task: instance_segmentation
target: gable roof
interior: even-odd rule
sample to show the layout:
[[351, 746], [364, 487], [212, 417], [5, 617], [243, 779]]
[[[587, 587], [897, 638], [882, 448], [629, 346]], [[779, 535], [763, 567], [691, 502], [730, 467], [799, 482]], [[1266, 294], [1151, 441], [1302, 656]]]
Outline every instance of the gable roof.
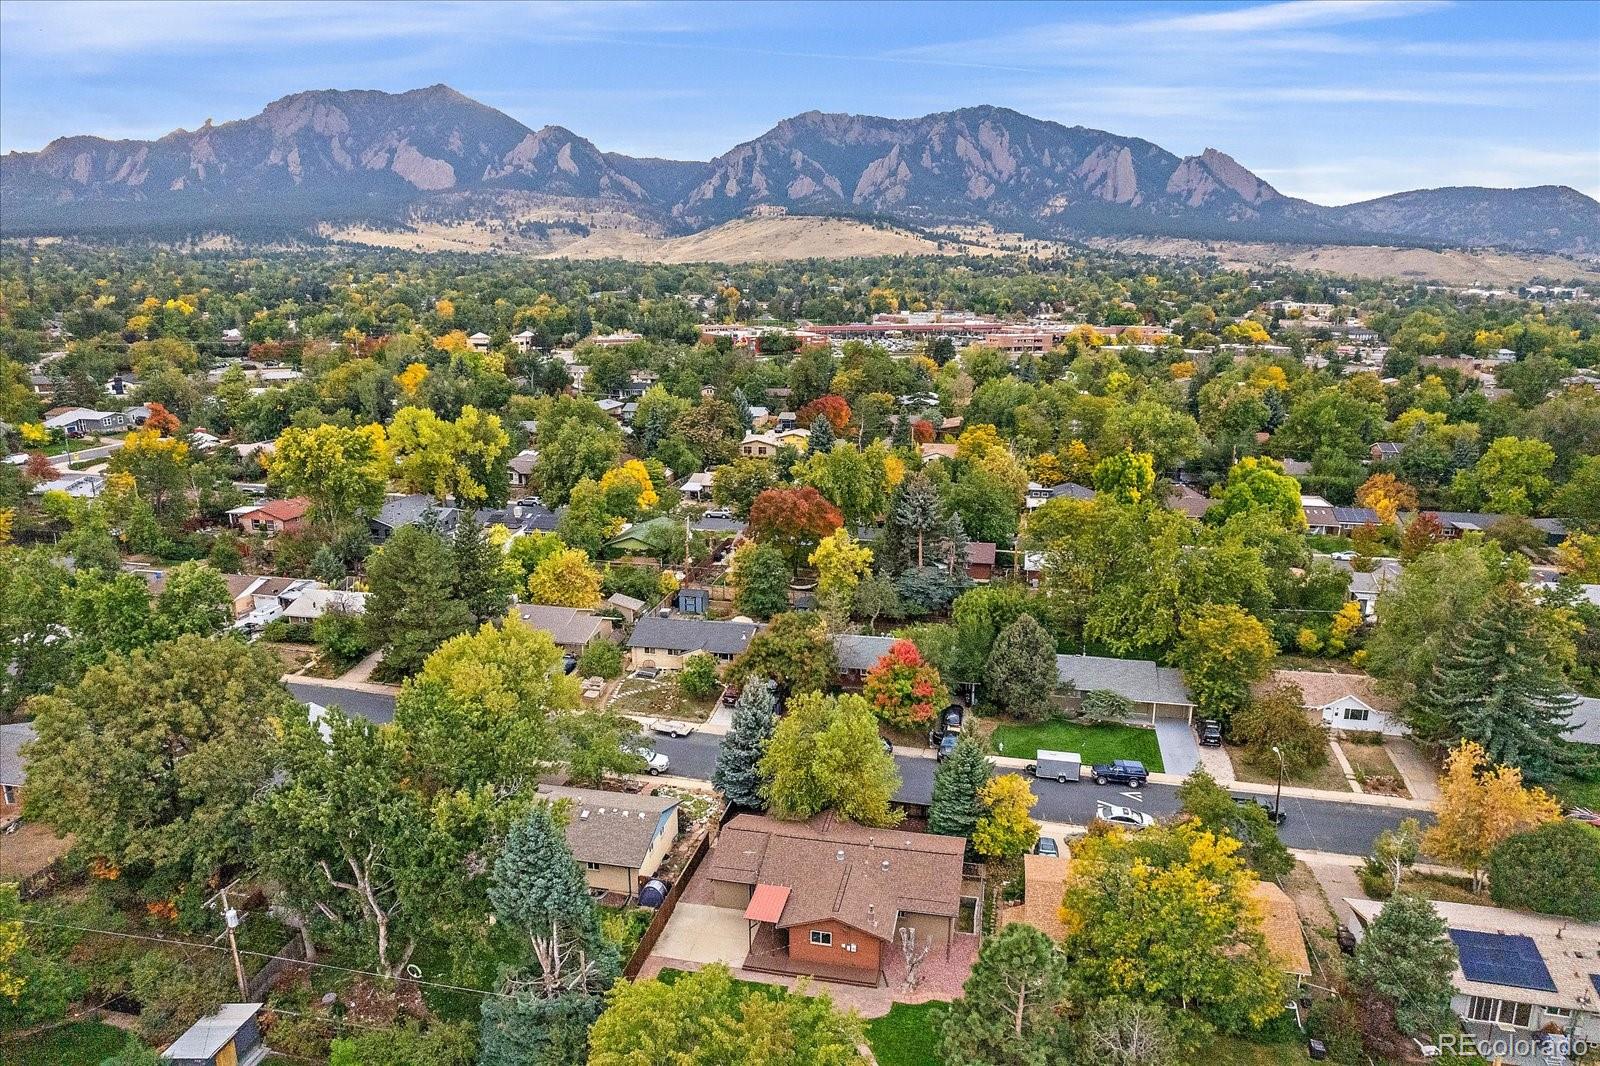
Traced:
[[525, 604], [519, 604], [516, 609], [520, 618], [531, 627], [548, 633], [557, 645], [573, 645], [586, 644], [607, 626], [593, 611], [569, 607]]
[[965, 839], [888, 829], [874, 829], [841, 822], [829, 812], [805, 822], [781, 822], [761, 815], [741, 814], [726, 825], [708, 859], [710, 878], [739, 884], [783, 886], [790, 890], [776, 925], [780, 929], [821, 921], [835, 921], [882, 941], [891, 939], [900, 913], [955, 917], [959, 912]]
[[640, 618], [636, 623], [628, 644], [629, 648], [658, 648], [675, 653], [702, 651], [720, 655], [735, 655], [743, 652], [762, 627], [756, 623], [682, 618], [663, 618], [651, 615]]
[[27, 722], [0, 725], [0, 784], [19, 786], [25, 784], [27, 761], [20, 752], [22, 745], [35, 739], [36, 735], [33, 725]]
[[263, 1003], [224, 1003], [216, 1013], [198, 1020], [162, 1053], [163, 1059], [178, 1060], [210, 1060], [235, 1036], [244, 1025], [256, 1017]]
[[246, 511], [240, 516], [259, 515], [281, 522], [293, 521], [304, 516], [311, 504], [308, 499], [297, 497], [295, 498], [269, 500], [252, 509]]
[[678, 806], [679, 799], [563, 786], [539, 785], [539, 796], [569, 803], [565, 836], [576, 860], [638, 870], [655, 842], [664, 815]]
[[418, 494], [387, 497], [374, 521], [393, 530], [422, 521], [431, 514], [437, 516], [445, 526], [451, 525], [457, 512], [453, 507], [440, 504], [430, 496]]
[[1347, 697], [1352, 697], [1373, 710], [1388, 711], [1394, 708], [1394, 702], [1378, 692], [1376, 680], [1365, 674], [1302, 670], [1274, 670], [1265, 685], [1284, 684], [1293, 686], [1301, 692], [1303, 705], [1308, 709], [1319, 710]]
[[1070, 685], [1079, 692], [1110, 691], [1135, 703], [1151, 703], [1190, 705], [1194, 702], [1182, 679], [1181, 671], [1148, 661], [1081, 655], [1056, 655], [1058, 680], [1065, 685]]

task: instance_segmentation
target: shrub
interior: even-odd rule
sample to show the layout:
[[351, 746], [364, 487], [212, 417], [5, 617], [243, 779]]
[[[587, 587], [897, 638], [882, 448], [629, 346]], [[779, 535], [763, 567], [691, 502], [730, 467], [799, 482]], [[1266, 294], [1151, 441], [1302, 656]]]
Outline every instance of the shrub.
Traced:
[[340, 661], [351, 661], [361, 658], [369, 649], [366, 626], [361, 615], [343, 610], [331, 610], [326, 612], [311, 625], [311, 633], [317, 645], [327, 654]]
[[586, 645], [578, 657], [576, 671], [580, 677], [600, 677], [608, 680], [618, 678], [622, 671], [623, 655], [622, 648], [618, 643], [602, 638], [597, 638]]
[[685, 696], [696, 699], [711, 697], [721, 689], [717, 660], [710, 654], [703, 652], [696, 652], [687, 658], [678, 679], [680, 689]]
[[1302, 705], [1300, 692], [1291, 685], [1277, 685], [1255, 698], [1232, 716], [1231, 729], [1233, 738], [1246, 747], [1246, 759], [1253, 765], [1274, 771], [1278, 768], [1277, 756], [1270, 750], [1276, 746], [1282, 752], [1285, 774], [1298, 777], [1327, 762], [1328, 752], [1325, 728], [1309, 720]]

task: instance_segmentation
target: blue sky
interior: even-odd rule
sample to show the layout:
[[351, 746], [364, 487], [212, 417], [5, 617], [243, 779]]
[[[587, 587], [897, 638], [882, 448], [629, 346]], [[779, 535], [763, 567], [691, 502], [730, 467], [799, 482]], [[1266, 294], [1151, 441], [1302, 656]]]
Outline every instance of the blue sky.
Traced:
[[630, 2], [379, 3], [41, 2], [5, 0], [0, 5], [0, 149], [30, 150], [71, 132], [141, 138], [251, 115], [279, 96], [311, 88], [408, 89], [442, 81], [533, 126], [563, 124], [612, 152], [704, 159], [762, 133], [781, 118], [810, 109], [907, 116], [981, 103], [1008, 106], [1039, 117], [1147, 138], [1181, 155], [1221, 148], [1287, 193], [1330, 204], [1430, 186], [1566, 184], [1600, 197], [1600, 2], [1503, 3], [1419, 0], [1276, 3], [714, 4]]

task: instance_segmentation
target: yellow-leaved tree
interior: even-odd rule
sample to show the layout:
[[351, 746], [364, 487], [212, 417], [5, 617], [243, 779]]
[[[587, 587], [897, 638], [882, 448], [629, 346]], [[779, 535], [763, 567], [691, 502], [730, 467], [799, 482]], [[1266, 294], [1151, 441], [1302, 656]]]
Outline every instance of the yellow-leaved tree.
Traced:
[[1036, 800], [1026, 780], [1017, 774], [1003, 774], [992, 778], [979, 789], [978, 797], [984, 811], [977, 821], [972, 838], [973, 848], [988, 859], [1015, 860], [1034, 846], [1039, 836], [1039, 826], [1030, 816]]
[[630, 519], [636, 517], [638, 513], [656, 507], [660, 501], [647, 468], [643, 462], [637, 459], [630, 459], [621, 466], [605, 471], [600, 482], [600, 488], [608, 503], [618, 505], [615, 511]]
[[1560, 806], [1554, 798], [1541, 789], [1524, 787], [1520, 768], [1490, 764], [1483, 747], [1465, 739], [1449, 752], [1439, 784], [1440, 796], [1435, 807], [1435, 824], [1424, 834], [1423, 845], [1427, 854], [1470, 871], [1475, 892], [1485, 888], [1488, 859], [1495, 847], [1508, 838], [1560, 817]]
[[536, 604], [579, 608], [584, 609], [594, 607], [599, 601], [601, 576], [591, 565], [587, 553], [579, 549], [564, 548], [547, 556], [540, 561], [528, 579], [528, 585], [531, 601]]
[[848, 618], [855, 588], [869, 571], [873, 555], [871, 550], [859, 544], [846, 529], [841, 528], [821, 540], [809, 557], [809, 563], [817, 569], [818, 581], [816, 597], [818, 603], [834, 623]]

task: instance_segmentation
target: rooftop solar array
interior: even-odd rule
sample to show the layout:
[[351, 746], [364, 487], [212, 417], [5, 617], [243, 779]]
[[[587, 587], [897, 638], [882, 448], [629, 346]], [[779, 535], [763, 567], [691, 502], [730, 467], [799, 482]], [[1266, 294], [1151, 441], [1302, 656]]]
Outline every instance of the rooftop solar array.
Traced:
[[1489, 984], [1552, 992], [1557, 990], [1535, 942], [1529, 936], [1450, 929], [1449, 934], [1458, 951], [1462, 971], [1468, 980]]

